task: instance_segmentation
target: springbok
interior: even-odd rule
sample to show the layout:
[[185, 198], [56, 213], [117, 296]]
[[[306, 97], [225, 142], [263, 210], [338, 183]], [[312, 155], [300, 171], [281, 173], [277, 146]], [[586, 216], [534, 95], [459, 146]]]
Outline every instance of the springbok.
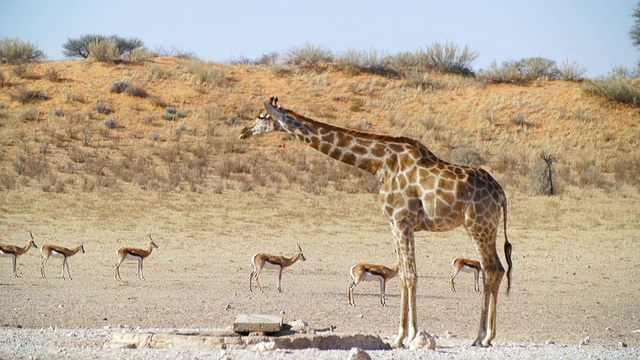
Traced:
[[479, 275], [482, 271], [481, 265], [479, 261], [471, 260], [463, 258], [456, 258], [451, 264], [454, 269], [454, 273], [450, 276], [450, 283], [451, 291], [455, 292], [455, 285], [454, 280], [457, 275], [461, 272], [469, 272], [474, 274], [475, 282], [475, 291], [479, 293], [480, 292], [479, 281]]
[[61, 277], [65, 279], [64, 273], [65, 265], [70, 280], [72, 280], [69, 269], [68, 261], [68, 257], [72, 256], [79, 252], [85, 253], [83, 243], [73, 249], [69, 249], [64, 247], [59, 246], [50, 244], [44, 244], [41, 248], [41, 256], [44, 257], [40, 267], [41, 271], [41, 278], [46, 278], [44, 267], [46, 263], [50, 257], [61, 258], [63, 259], [62, 266], [62, 272]]
[[385, 290], [386, 282], [391, 279], [397, 276], [400, 265], [401, 263], [399, 258], [398, 261], [391, 268], [381, 265], [361, 263], [351, 267], [350, 272], [352, 280], [348, 288], [349, 305], [355, 306], [353, 291], [358, 284], [363, 281], [380, 281], [381, 305], [386, 307]]
[[255, 278], [261, 292], [263, 292], [263, 290], [259, 283], [258, 278], [263, 268], [269, 270], [274, 269], [279, 270], [277, 285], [277, 290], [282, 293], [281, 284], [282, 273], [285, 268], [289, 267], [299, 260], [306, 261], [306, 259], [298, 243], [298, 252], [290, 258], [262, 253], [254, 254], [251, 260], [253, 267], [253, 269], [250, 275], [250, 290], [252, 293], [252, 280]]
[[11, 257], [13, 262], [13, 277], [18, 278], [17, 271], [17, 257], [18, 257], [24, 254], [32, 247], [37, 249], [37, 246], [34, 241], [32, 234], [30, 230], [31, 241], [27, 243], [24, 247], [20, 247], [15, 245], [5, 244], [0, 244], [0, 257]]
[[149, 234], [150, 241], [147, 249], [142, 249], [127, 247], [120, 248], [116, 253], [118, 260], [115, 266], [115, 280], [121, 280], [119, 269], [122, 262], [127, 259], [132, 260], [137, 260], [138, 264], [137, 269], [137, 280], [145, 280], [143, 274], [143, 263], [144, 259], [151, 255], [153, 248], [159, 248], [153, 241]]

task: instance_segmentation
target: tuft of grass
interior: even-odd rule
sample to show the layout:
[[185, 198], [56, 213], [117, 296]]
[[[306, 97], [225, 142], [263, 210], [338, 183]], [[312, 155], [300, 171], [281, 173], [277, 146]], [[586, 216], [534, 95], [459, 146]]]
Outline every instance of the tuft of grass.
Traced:
[[39, 90], [30, 90], [23, 86], [16, 86], [13, 92], [12, 91], [9, 95], [12, 100], [17, 101], [23, 104], [27, 104], [33, 101], [39, 101], [48, 100], [49, 98], [45, 95], [43, 91]]
[[179, 118], [183, 118], [187, 115], [182, 111], [171, 106], [167, 106], [165, 109], [165, 113], [162, 116], [163, 119], [170, 120], [175, 120]]
[[223, 73], [213, 68], [211, 64], [198, 59], [190, 60], [187, 70], [193, 84], [197, 86], [208, 86], [224, 88], [230, 86], [231, 83]]
[[109, 119], [104, 122], [105, 126], [109, 129], [117, 129], [124, 128], [117, 120], [112, 118], [113, 119]]
[[44, 74], [44, 78], [52, 82], [61, 82], [62, 80], [62, 76], [61, 72], [54, 68], [47, 68]]
[[34, 178], [42, 178], [49, 173], [49, 165], [44, 155], [42, 154], [35, 154], [24, 151], [16, 155], [16, 160], [14, 160], [12, 164], [15, 172], [19, 175]]
[[587, 69], [580, 65], [576, 60], [570, 61], [569, 59], [565, 59], [565, 61], [560, 64], [557, 68], [559, 78], [566, 81], [582, 81]]
[[149, 96], [145, 89], [137, 85], [132, 84], [126, 88], [125, 93], [130, 96], [134, 97], [145, 98]]
[[37, 122], [40, 118], [40, 112], [37, 108], [33, 107], [29, 107], [23, 111], [19, 114], [19, 119], [23, 122]]
[[149, 96], [147, 92], [141, 87], [130, 82], [125, 80], [114, 82], [110, 88], [110, 92], [117, 93], [125, 93], [130, 96], [136, 97], [145, 98]]
[[99, 102], [94, 106], [94, 110], [95, 110], [99, 113], [107, 115], [111, 114], [113, 112], [111, 108], [107, 105], [101, 102]]
[[640, 107], [640, 93], [636, 85], [635, 87], [630, 80], [626, 78], [615, 76], [609, 76], [607, 77], [601, 77], [588, 81], [583, 84], [583, 90], [589, 93], [603, 97], [608, 100], [614, 101], [630, 105], [634, 107]]

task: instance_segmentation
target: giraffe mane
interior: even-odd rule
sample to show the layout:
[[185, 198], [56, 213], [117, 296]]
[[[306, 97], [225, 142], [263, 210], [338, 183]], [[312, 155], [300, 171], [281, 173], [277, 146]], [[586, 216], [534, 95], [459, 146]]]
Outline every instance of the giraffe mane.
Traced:
[[292, 110], [281, 108], [286, 112], [300, 121], [315, 124], [321, 124], [325, 127], [332, 130], [336, 130], [356, 137], [380, 141], [383, 141], [399, 143], [407, 143], [417, 147], [426, 148], [420, 141], [406, 136], [393, 136], [366, 132], [345, 128], [315, 120], [300, 114]]

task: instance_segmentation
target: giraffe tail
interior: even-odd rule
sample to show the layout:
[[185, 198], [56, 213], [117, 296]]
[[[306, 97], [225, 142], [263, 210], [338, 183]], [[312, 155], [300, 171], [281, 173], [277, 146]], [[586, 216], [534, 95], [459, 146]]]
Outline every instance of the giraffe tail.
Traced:
[[507, 214], [508, 214], [506, 197], [505, 196], [502, 206], [503, 210], [503, 214], [504, 234], [505, 238], [504, 251], [507, 264], [507, 294], [508, 296], [511, 286], [511, 274], [513, 265], [512, 264], [511, 253], [512, 255], [512, 246], [508, 239], [507, 232]]

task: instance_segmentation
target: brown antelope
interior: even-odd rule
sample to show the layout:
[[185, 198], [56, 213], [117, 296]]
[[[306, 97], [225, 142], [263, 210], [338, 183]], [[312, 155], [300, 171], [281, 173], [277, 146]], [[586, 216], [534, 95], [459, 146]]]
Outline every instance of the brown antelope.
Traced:
[[471, 260], [463, 258], [456, 258], [451, 264], [454, 269], [454, 273], [450, 276], [450, 283], [451, 291], [455, 292], [455, 285], [454, 280], [458, 273], [463, 272], [469, 272], [474, 274], [475, 280], [475, 291], [479, 293], [480, 292], [479, 281], [479, 275], [482, 270], [481, 264], [479, 261]]
[[382, 265], [370, 264], [362, 263], [352, 266], [350, 270], [352, 281], [348, 288], [349, 305], [355, 306], [355, 303], [353, 293], [354, 288], [362, 281], [380, 281], [381, 305], [386, 307], [385, 290], [386, 282], [393, 278], [397, 275], [401, 263], [399, 258], [395, 265], [390, 268]]
[[131, 260], [137, 260], [137, 280], [145, 280], [143, 276], [143, 263], [144, 259], [151, 255], [153, 248], [158, 248], [158, 245], [155, 244], [149, 235], [150, 241], [147, 249], [142, 249], [127, 247], [120, 248], [116, 253], [118, 260], [115, 266], [115, 280], [121, 280], [119, 269], [120, 266], [123, 261], [128, 259]]
[[65, 280], [64, 271], [66, 265], [67, 272], [71, 281], [72, 279], [69, 269], [68, 262], [68, 258], [74, 255], [79, 252], [85, 253], [83, 243], [73, 249], [69, 249], [64, 247], [59, 246], [50, 244], [44, 244], [41, 248], [41, 256], [44, 257], [40, 267], [41, 271], [41, 278], [46, 278], [44, 267], [46, 263], [50, 257], [59, 258], [63, 258], [62, 267], [62, 272], [61, 277]]
[[24, 254], [32, 247], [37, 249], [37, 246], [34, 241], [32, 234], [30, 230], [31, 241], [24, 246], [25, 247], [21, 247], [14, 245], [4, 244], [0, 244], [0, 257], [11, 257], [13, 262], [13, 277], [18, 277], [17, 272], [17, 257]]
[[250, 290], [252, 293], [252, 280], [255, 278], [257, 284], [261, 292], [263, 292], [263, 290], [259, 283], [258, 278], [262, 270], [265, 269], [269, 270], [274, 269], [279, 270], [277, 285], [277, 290], [282, 293], [281, 282], [282, 273], [285, 268], [289, 267], [299, 260], [306, 261], [306, 259], [298, 243], [298, 252], [293, 257], [289, 258], [282, 256], [277, 256], [264, 253], [258, 253], [254, 255], [251, 260], [253, 267], [253, 269], [250, 275]]

